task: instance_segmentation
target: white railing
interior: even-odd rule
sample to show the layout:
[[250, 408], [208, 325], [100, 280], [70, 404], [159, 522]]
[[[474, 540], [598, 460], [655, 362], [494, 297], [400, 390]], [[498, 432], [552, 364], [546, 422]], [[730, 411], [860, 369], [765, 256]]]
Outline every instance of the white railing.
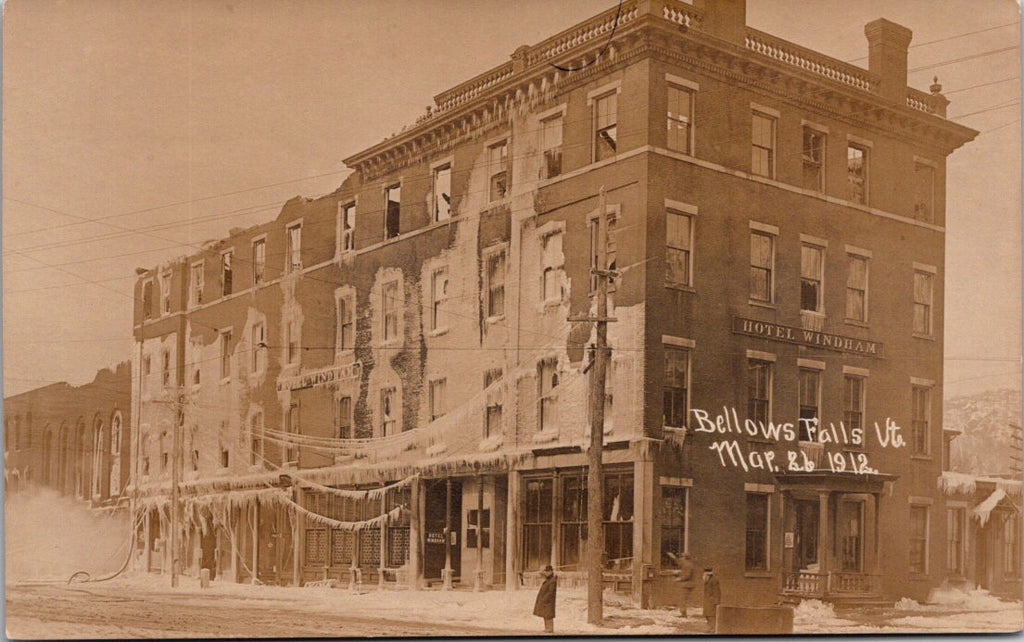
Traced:
[[596, 39], [604, 37], [606, 40], [612, 31], [636, 19], [638, 15], [638, 9], [635, 0], [633, 0], [599, 15], [570, 31], [559, 34], [539, 43], [530, 49], [527, 55], [527, 64], [531, 65], [554, 58], [565, 52]]
[[818, 596], [823, 595], [827, 579], [827, 575], [813, 572], [798, 571], [785, 573], [783, 577], [783, 593], [797, 594], [807, 596]]
[[694, 7], [683, 4], [667, 5], [663, 9], [663, 17], [670, 21], [688, 28], [695, 28], [700, 26], [702, 21], [702, 15]]
[[817, 53], [800, 46], [753, 29], [748, 29], [745, 44], [747, 49], [778, 61], [847, 85], [866, 91], [873, 91], [877, 85], [875, 78], [869, 71]]
[[934, 110], [931, 104], [930, 95], [920, 91], [908, 88], [908, 93], [906, 101], [907, 105], [912, 108], [927, 113], [934, 113]]
[[513, 63], [508, 62], [477, 77], [459, 85], [439, 95], [436, 100], [437, 108], [435, 113], [453, 109], [471, 100], [493, 86], [511, 77], [513, 73]]

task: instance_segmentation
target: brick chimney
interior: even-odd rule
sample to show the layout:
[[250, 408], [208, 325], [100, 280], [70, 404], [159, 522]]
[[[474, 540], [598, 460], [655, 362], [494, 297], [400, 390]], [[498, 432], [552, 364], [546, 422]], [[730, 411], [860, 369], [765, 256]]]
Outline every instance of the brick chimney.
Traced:
[[912, 38], [912, 30], [882, 18], [880, 18], [865, 25], [864, 31], [869, 45], [869, 71], [878, 76], [879, 80], [878, 94], [896, 103], [902, 103], [906, 100], [908, 47]]
[[703, 11], [702, 31], [716, 37], [733, 43], [741, 47], [745, 46], [746, 26], [746, 0], [693, 0], [694, 6]]

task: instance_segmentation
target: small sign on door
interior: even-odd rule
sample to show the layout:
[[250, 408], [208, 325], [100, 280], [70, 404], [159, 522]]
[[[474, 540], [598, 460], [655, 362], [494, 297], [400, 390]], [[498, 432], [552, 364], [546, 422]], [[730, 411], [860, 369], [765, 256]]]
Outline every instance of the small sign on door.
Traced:
[[794, 548], [794, 532], [784, 532], [784, 548]]

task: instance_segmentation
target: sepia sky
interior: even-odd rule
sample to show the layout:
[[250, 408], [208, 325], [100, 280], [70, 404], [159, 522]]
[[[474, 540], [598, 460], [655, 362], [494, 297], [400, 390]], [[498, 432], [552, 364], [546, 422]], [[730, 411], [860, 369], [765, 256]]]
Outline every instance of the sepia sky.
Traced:
[[[615, 4], [614, 0], [241, 0], [89, 0], [9, 0], [3, 6], [3, 384], [5, 397], [56, 381], [90, 382], [96, 370], [130, 358], [133, 270], [195, 251], [202, 242], [275, 217], [284, 201], [295, 195], [317, 196], [334, 190], [348, 173], [342, 160], [416, 120], [437, 93], [506, 61], [518, 45], [535, 43]], [[946, 392], [949, 396], [1002, 387], [1019, 388], [1021, 343], [1019, 27], [1017, 3], [1009, 0], [748, 0], [748, 25], [866, 68], [865, 23], [882, 16], [912, 29], [910, 86], [927, 91], [936, 74], [950, 102], [949, 118], [981, 131], [979, 138], [953, 154], [947, 167]]]

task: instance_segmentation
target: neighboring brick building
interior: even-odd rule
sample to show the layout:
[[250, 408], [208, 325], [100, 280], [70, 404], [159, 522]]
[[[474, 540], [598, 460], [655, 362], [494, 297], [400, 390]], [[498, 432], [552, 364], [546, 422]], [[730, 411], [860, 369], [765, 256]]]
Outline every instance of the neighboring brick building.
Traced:
[[[334, 194], [288, 201], [275, 221], [233, 233], [200, 252], [149, 271], [138, 281], [134, 329], [142, 353], [140, 460], [150, 551], [165, 537], [172, 442], [180, 412], [188, 556], [238, 580], [297, 582], [328, 578], [440, 580], [447, 562], [460, 581], [515, 588], [550, 561], [567, 581], [582, 576], [587, 428], [587, 351], [594, 329], [566, 319], [595, 310], [590, 273], [599, 189], [607, 192], [615, 282], [605, 445], [605, 530], [608, 580], [646, 605], [672, 600], [671, 555], [688, 549], [699, 565], [714, 565], [729, 603], [769, 604], [781, 597], [922, 596], [944, 578], [944, 498], [935, 485], [940, 472], [946, 156], [977, 133], [945, 119], [946, 98], [906, 87], [909, 30], [881, 19], [867, 25], [869, 69], [861, 69], [746, 27], [744, 1], [685, 4], [674, 0], [632, 0], [533, 46], [519, 47], [509, 61], [435, 97], [436, 107], [403, 132], [345, 160], [354, 172]], [[703, 432], [720, 417], [791, 425], [776, 436]], [[773, 452], [778, 469], [754, 469], [755, 452]], [[906, 444], [884, 446], [889, 418]]]
[[128, 498], [125, 491], [130, 478], [131, 398], [129, 362], [122, 362], [113, 369], [100, 370], [91, 383], [75, 386], [60, 382], [13, 396], [4, 399], [4, 477], [7, 490], [20, 490], [31, 484], [53, 488], [64, 494], [87, 500], [95, 507], [117, 505]]

